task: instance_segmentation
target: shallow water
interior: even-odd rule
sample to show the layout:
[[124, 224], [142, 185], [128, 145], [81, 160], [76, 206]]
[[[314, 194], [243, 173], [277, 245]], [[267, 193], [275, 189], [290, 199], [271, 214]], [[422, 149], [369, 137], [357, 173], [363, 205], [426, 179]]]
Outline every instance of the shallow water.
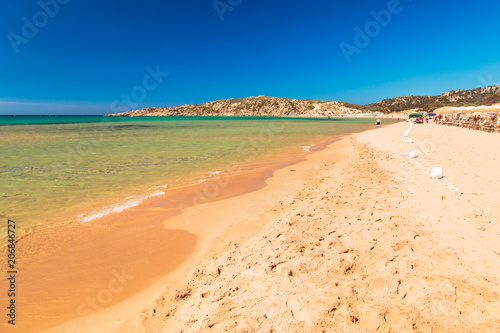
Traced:
[[109, 201], [120, 199], [126, 203], [139, 201], [151, 194], [158, 195], [166, 189], [190, 182], [199, 182], [230, 164], [241, 163], [287, 149], [308, 150], [308, 146], [318, 138], [365, 130], [373, 125], [373, 119], [353, 119], [345, 118], [336, 120], [275, 118], [188, 118], [162, 117], [158, 118], [58, 117], [0, 117], [0, 195], [2, 202], [0, 217], [14, 219], [25, 231], [29, 226], [65, 222], [53, 218], [57, 216], [71, 216], [82, 221], [91, 220], [93, 212], [83, 210], [90, 205], [121, 209], [118, 202]]

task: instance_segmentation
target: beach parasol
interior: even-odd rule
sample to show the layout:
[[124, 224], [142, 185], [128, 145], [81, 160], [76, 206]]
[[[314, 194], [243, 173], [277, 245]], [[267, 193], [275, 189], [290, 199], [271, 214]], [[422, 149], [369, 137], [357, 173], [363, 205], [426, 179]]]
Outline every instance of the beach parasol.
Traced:
[[420, 118], [421, 116], [421, 114], [416, 112], [414, 112], [410, 114], [409, 117], [412, 118]]
[[432, 112], [427, 115], [432, 117], [438, 115], [436, 113]]

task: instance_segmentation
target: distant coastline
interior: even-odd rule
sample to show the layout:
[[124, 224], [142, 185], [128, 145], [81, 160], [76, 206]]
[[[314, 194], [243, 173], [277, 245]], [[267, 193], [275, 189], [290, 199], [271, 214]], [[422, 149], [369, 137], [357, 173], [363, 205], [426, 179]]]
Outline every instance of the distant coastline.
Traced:
[[361, 105], [337, 101], [307, 100], [262, 96], [243, 98], [236, 98], [214, 101], [201, 104], [176, 106], [172, 107], [155, 107], [109, 114], [105, 115], [111, 117], [183, 117], [187, 116], [192, 117], [206, 116], [217, 117], [221, 116], [230, 117], [283, 117], [298, 116], [311, 117], [358, 116], [375, 117], [384, 114], [404, 114], [416, 111], [428, 111], [447, 106], [469, 106], [492, 105], [500, 102], [500, 85], [484, 87], [469, 90], [453, 90], [437, 96], [402, 96], [390, 99], [386, 99], [372, 104]]

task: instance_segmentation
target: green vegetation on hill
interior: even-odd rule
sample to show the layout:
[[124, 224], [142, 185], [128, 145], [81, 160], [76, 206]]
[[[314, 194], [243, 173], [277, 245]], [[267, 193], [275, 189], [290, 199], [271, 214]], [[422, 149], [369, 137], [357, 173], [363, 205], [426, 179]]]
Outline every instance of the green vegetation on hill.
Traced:
[[431, 111], [444, 106], [468, 106], [491, 105], [500, 103], [500, 85], [495, 86], [485, 87], [471, 90], [456, 90], [445, 93], [438, 96], [405, 96], [389, 99], [385, 99], [379, 102], [365, 105], [369, 110], [385, 112], [395, 112], [413, 109], [417, 109], [425, 111]]
[[383, 100], [379, 102], [365, 105], [360, 105], [344, 102], [292, 99], [263, 96], [222, 100], [193, 105], [185, 105], [176, 107], [150, 108], [110, 115], [113, 116], [245, 116], [302, 116], [317, 115], [352, 114], [378, 111], [385, 113], [413, 110], [431, 111], [444, 106], [468, 106], [491, 105], [500, 103], [500, 85], [467, 90], [455, 90], [436, 96], [404, 96]]
[[279, 116], [302, 116], [340, 114], [353, 114], [362, 112], [359, 109], [346, 106], [344, 103], [333, 101], [302, 100], [263, 96], [222, 100], [193, 105], [185, 105], [176, 107], [156, 108], [150, 108], [126, 112], [112, 115], [113, 116]]

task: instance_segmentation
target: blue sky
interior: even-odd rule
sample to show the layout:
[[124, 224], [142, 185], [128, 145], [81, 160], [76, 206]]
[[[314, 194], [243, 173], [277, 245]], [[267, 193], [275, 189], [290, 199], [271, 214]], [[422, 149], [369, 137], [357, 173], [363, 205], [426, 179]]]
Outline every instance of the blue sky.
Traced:
[[363, 104], [402, 95], [433, 95], [455, 89], [468, 89], [500, 83], [500, 50], [498, 20], [500, 2], [481, 0], [471, 1], [389, 0], [379, 1], [357, 0], [352, 1], [216, 0], [152, 1], [41, 0], [4, 2], [0, 17], [0, 114], [99, 114], [156, 106], [170, 106], [260, 95], [294, 98], [337, 100]]

